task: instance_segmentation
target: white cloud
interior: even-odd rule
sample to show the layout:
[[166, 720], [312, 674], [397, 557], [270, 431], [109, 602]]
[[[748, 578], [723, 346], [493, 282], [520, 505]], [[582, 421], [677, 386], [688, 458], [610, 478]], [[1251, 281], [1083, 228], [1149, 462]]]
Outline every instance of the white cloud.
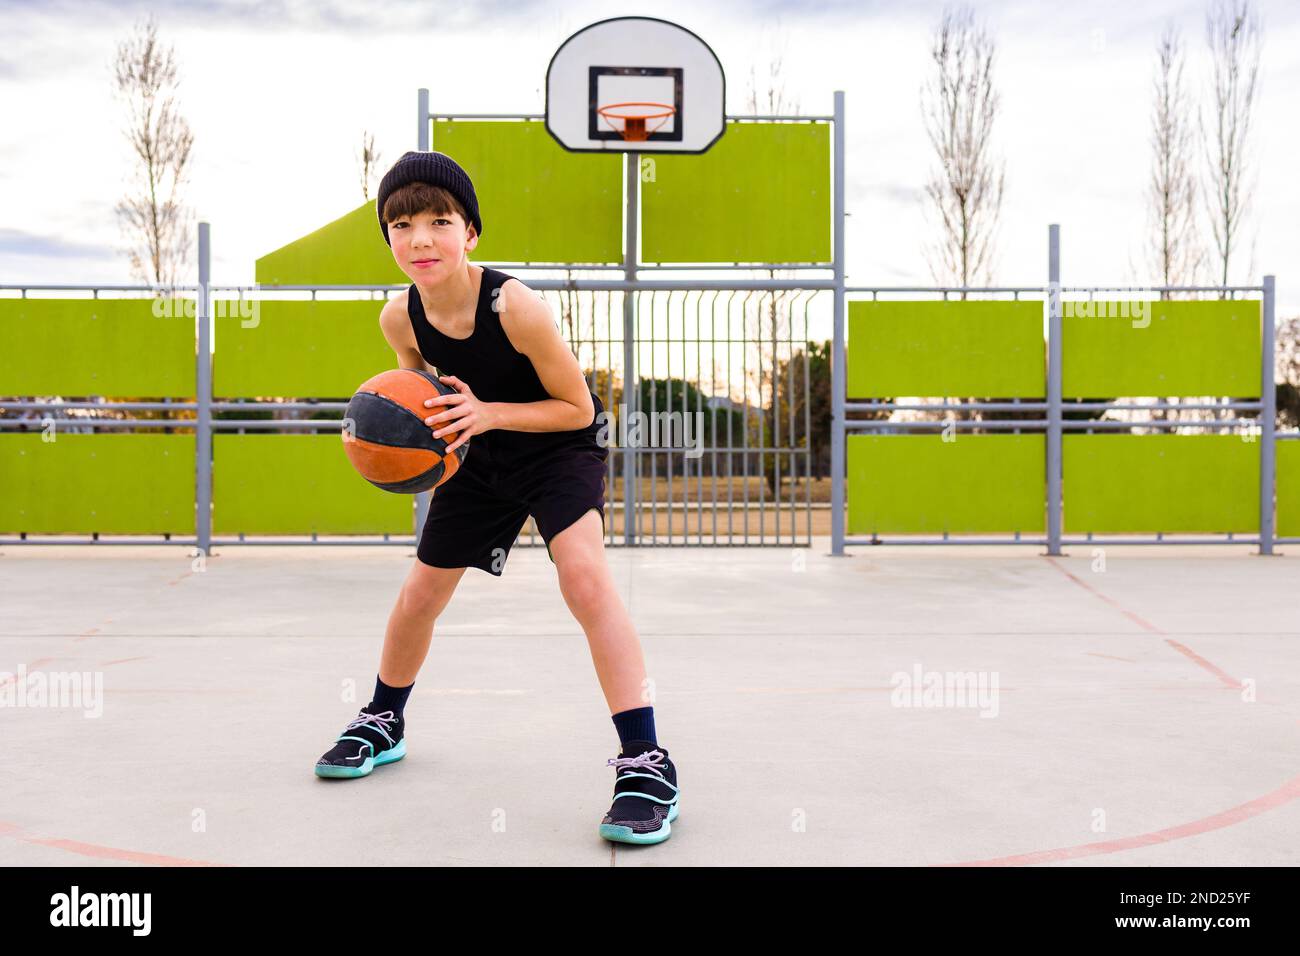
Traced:
[[[7, 121], [0, 140], [0, 251], [0, 282], [128, 281], [112, 208], [132, 163], [108, 80], [115, 46], [149, 10], [157, 11], [164, 40], [175, 45], [181, 69], [180, 105], [197, 135], [190, 198], [199, 216], [213, 223], [214, 276], [222, 282], [251, 282], [254, 259], [353, 208], [361, 201], [355, 155], [363, 129], [372, 131], [387, 163], [415, 144], [416, 89], [429, 86], [435, 109], [539, 112], [546, 64], [563, 38], [594, 19], [642, 11], [597, 3], [353, 3], [300, 0], [158, 4], [13, 0], [0, 10], [0, 32], [21, 39], [0, 55], [0, 96]], [[1008, 191], [1002, 224], [998, 282], [1036, 284], [1045, 278], [1047, 223], [1062, 224], [1064, 276], [1068, 282], [1122, 283], [1142, 256], [1152, 49], [1166, 17], [1180, 23], [1190, 51], [1202, 57], [1204, 4], [1169, 1], [1139, 5], [1108, 0], [1083, 8], [1025, 2], [980, 6], [1000, 40], [1000, 147], [1007, 160]], [[655, 15], [685, 24], [712, 44], [728, 72], [728, 110], [742, 112], [751, 64], [783, 49], [788, 87], [804, 113], [829, 113], [834, 89], [846, 89], [849, 171], [848, 271], [854, 284], [930, 282], [921, 250], [925, 232], [921, 190], [930, 158], [917, 100], [927, 65], [928, 29], [941, 4], [691, 4], [678, 0], [657, 6]], [[1294, 116], [1300, 96], [1300, 16], [1290, 2], [1265, 3], [1265, 67], [1258, 118], [1257, 269], [1278, 272], [1281, 313], [1300, 315], [1300, 233], [1300, 185], [1291, 172], [1300, 148]], [[59, 254], [68, 249], [100, 251], [94, 258]], [[14, 236], [31, 236], [30, 245], [14, 247]]]

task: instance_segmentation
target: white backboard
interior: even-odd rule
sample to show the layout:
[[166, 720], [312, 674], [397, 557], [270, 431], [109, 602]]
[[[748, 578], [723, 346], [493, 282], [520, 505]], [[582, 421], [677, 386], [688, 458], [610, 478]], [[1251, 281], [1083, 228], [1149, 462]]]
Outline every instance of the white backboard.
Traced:
[[[546, 128], [565, 149], [581, 152], [670, 152], [701, 153], [709, 149], [725, 130], [725, 80], [720, 62], [709, 46], [695, 34], [676, 23], [649, 17], [620, 17], [591, 24], [569, 37], [554, 54], [546, 75]], [[620, 130], [634, 117], [644, 117], [645, 139], [626, 140]]]

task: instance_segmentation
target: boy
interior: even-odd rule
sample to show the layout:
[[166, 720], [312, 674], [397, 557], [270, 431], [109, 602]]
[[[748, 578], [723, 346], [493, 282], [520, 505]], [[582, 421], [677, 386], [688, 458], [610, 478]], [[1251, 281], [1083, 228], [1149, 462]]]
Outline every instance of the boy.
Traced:
[[667, 840], [678, 811], [677, 770], [656, 738], [652, 706], [641, 706], [646, 671], [639, 641], [615, 587], [604, 555], [604, 482], [608, 450], [598, 442], [600, 401], [588, 388], [577, 360], [559, 333], [543, 300], [513, 276], [467, 262], [484, 230], [473, 185], [465, 171], [445, 153], [409, 151], [382, 179], [377, 196], [378, 222], [397, 263], [413, 284], [383, 307], [379, 325], [403, 368], [433, 371], [457, 393], [430, 400], [426, 424], [448, 441], [448, 454], [473, 436], [472, 446], [455, 476], [434, 491], [413, 567], [402, 588], [388, 624], [374, 696], [315, 766], [322, 777], [357, 777], [405, 756], [403, 709], [431, 641], [433, 625], [468, 566], [499, 576], [513, 541], [530, 513], [556, 567], [562, 596], [587, 637], [596, 671], [620, 739], [620, 755], [606, 762], [616, 768], [614, 799], [598, 830], [609, 841], [643, 844]]

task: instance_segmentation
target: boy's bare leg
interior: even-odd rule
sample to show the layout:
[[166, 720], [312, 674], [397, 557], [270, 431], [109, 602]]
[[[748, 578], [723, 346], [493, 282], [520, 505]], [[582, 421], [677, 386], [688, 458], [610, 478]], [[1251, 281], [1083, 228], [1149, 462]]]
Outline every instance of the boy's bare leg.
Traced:
[[600, 514], [593, 510], [550, 540], [550, 553], [556, 564], [562, 596], [587, 636], [594, 666], [611, 714], [652, 705], [645, 684], [646, 672], [642, 648], [628, 613], [615, 586], [604, 552], [604, 531]]
[[425, 659], [431, 642], [434, 622], [447, 605], [459, 581], [465, 572], [465, 568], [446, 569], [433, 567], [416, 560], [402, 587], [389, 619], [379, 669], [379, 678], [390, 687], [406, 687], [414, 682]]

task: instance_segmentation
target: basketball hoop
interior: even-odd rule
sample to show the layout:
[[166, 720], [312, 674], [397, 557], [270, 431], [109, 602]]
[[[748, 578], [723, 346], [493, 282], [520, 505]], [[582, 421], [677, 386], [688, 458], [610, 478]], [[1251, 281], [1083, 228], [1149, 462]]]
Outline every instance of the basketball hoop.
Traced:
[[[610, 124], [611, 128], [620, 134], [625, 141], [637, 142], [646, 141], [650, 135], [663, 127], [676, 111], [672, 105], [652, 102], [624, 102], [604, 105], [597, 107], [597, 113]], [[661, 120], [654, 128], [647, 129], [647, 120]], [[622, 127], [615, 125], [614, 120], [622, 121]], [[620, 113], [611, 112], [614, 110], [625, 110]]]

